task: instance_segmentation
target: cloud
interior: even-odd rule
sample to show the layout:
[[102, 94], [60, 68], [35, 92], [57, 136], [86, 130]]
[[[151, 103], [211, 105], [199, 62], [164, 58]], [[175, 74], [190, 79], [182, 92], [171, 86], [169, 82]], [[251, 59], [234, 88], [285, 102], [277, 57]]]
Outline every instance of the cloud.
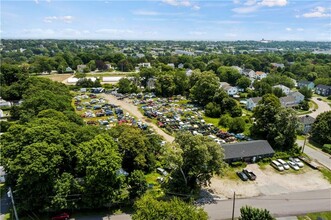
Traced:
[[198, 10], [201, 8], [198, 5], [194, 4], [191, 3], [190, 0], [163, 0], [164, 3], [169, 5], [176, 6], [190, 7], [194, 10]]
[[73, 19], [73, 16], [59, 16], [61, 17], [53, 16], [49, 16], [44, 18], [44, 22], [48, 23], [52, 23], [54, 21], [62, 21], [66, 23], [71, 23]]
[[302, 16], [306, 18], [315, 18], [330, 17], [331, 15], [331, 14], [327, 13], [325, 8], [323, 7], [317, 6], [319, 7], [315, 7], [311, 12], [303, 14]]
[[236, 4], [240, 4], [241, 3], [240, 0], [233, 0], [233, 3]]
[[249, 6], [255, 5], [256, 4], [256, 0], [247, 0], [244, 4], [244, 5]]
[[244, 7], [240, 7], [232, 9], [232, 11], [236, 13], [241, 14], [251, 13], [256, 11], [261, 7], [257, 5], [253, 5], [255, 6]]
[[288, 2], [286, 1], [288, 0], [263, 0], [257, 4], [259, 4], [259, 5], [271, 7], [278, 6], [283, 7], [281, 6], [286, 6]]
[[159, 13], [155, 11], [150, 11], [140, 10], [136, 10], [138, 11], [134, 11], [133, 14], [137, 15], [150, 16], [156, 16], [160, 14], [161, 13]]
[[286, 31], [292, 31], [292, 28], [286, 28]]
[[33, 1], [37, 4], [39, 4], [39, 0], [35, 0]]

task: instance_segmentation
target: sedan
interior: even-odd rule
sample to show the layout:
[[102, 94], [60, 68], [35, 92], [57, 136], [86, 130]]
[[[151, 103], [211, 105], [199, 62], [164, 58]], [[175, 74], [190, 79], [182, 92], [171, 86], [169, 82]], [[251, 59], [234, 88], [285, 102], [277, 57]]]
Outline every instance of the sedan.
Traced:
[[242, 181], [247, 181], [248, 179], [247, 175], [245, 173], [241, 172], [236, 172], [236, 173]]
[[301, 168], [305, 165], [303, 163], [300, 159], [296, 158], [289, 158], [289, 160], [295, 163]]
[[288, 163], [291, 168], [297, 171], [300, 169], [298, 165], [295, 163], [291, 161], [286, 162]]

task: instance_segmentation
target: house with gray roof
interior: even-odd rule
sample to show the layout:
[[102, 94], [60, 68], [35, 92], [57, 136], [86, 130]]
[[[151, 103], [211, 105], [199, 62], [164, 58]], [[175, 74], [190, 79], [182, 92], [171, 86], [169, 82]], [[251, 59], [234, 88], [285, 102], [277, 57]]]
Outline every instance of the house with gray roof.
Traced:
[[241, 142], [230, 144], [226, 144], [222, 145], [222, 146], [224, 150], [224, 161], [228, 163], [231, 163], [237, 161], [244, 161], [249, 162], [253, 161], [253, 162], [260, 159], [273, 156], [275, 152], [268, 142], [267, 140], [256, 140], [252, 141]]
[[301, 133], [305, 134], [309, 133], [312, 127], [312, 126], [316, 119], [308, 115], [306, 115], [298, 118], [300, 124], [301, 123], [303, 126], [303, 132]]
[[315, 86], [313, 82], [305, 80], [300, 80], [302, 81], [299, 81], [297, 85], [298, 85], [299, 88], [306, 87], [307, 87], [312, 90], [313, 88], [314, 90], [314, 86]]
[[246, 107], [247, 109], [252, 111], [258, 104], [258, 102], [262, 100], [262, 97], [253, 97], [255, 98], [250, 98], [247, 100]]
[[320, 84], [318, 85], [317, 85], [315, 89], [315, 93], [323, 96], [330, 96], [331, 94], [331, 86], [329, 86]]

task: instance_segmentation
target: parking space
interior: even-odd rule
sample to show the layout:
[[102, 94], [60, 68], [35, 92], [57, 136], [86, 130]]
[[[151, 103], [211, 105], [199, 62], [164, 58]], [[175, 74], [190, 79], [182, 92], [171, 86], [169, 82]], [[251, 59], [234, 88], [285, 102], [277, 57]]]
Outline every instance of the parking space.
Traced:
[[216, 177], [212, 179], [210, 189], [216, 194], [222, 197], [232, 198], [234, 190], [238, 197], [250, 197], [262, 195], [275, 195], [288, 193], [323, 189], [327, 189], [331, 188], [330, 184], [318, 170], [314, 170], [307, 166], [305, 166], [301, 171], [288, 170], [280, 172], [268, 164], [262, 169], [256, 164], [249, 164], [246, 168], [254, 172], [256, 176], [256, 181], [243, 181], [238, 178], [234, 179], [230, 179], [225, 177], [221, 178]]

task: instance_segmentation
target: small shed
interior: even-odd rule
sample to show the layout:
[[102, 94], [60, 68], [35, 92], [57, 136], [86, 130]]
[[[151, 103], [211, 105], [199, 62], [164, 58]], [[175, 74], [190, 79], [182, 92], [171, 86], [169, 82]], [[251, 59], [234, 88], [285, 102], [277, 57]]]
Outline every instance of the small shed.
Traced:
[[230, 163], [238, 161], [255, 162], [256, 160], [268, 157], [272, 157], [273, 156], [275, 152], [268, 142], [267, 140], [256, 140], [252, 141], [241, 142], [230, 144], [226, 144], [222, 145], [222, 146], [224, 150], [224, 160], [225, 162]]

